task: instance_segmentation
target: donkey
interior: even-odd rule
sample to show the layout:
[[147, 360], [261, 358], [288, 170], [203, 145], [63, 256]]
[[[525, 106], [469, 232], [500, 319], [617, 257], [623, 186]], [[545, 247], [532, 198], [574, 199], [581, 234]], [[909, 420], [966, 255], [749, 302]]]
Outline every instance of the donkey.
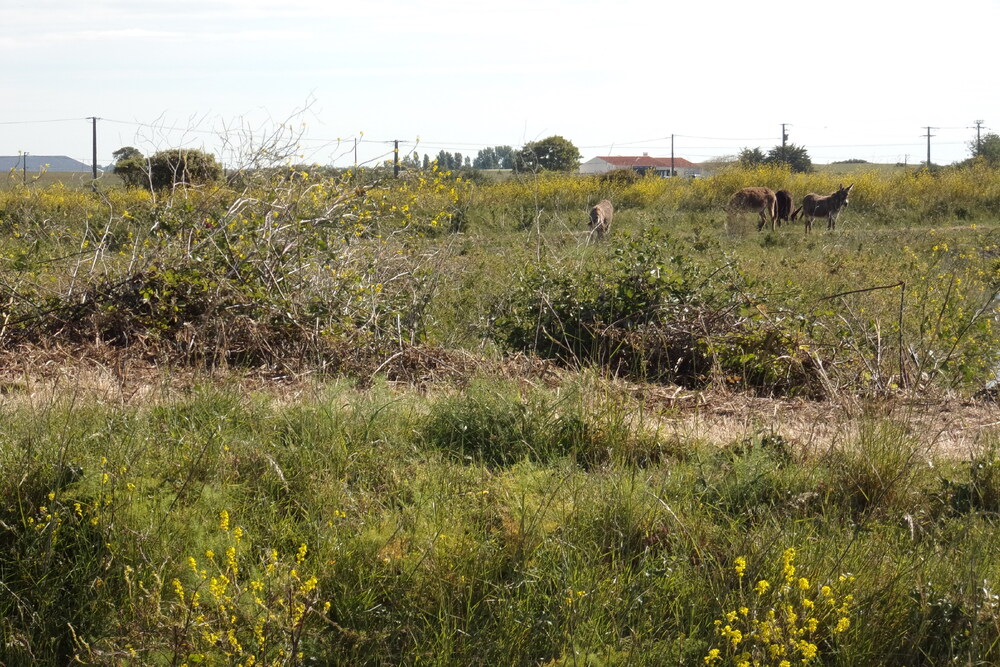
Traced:
[[775, 192], [776, 200], [776, 222], [780, 228], [782, 221], [790, 223], [790, 217], [793, 207], [793, 199], [789, 191], [783, 189]]
[[792, 213], [791, 220], [795, 221], [800, 212], [806, 218], [805, 225], [806, 234], [811, 231], [813, 220], [817, 217], [826, 217], [828, 221], [828, 230], [835, 230], [836, 220], [841, 209], [848, 206], [848, 197], [854, 183], [845, 188], [841, 185], [835, 193], [827, 196], [822, 196], [811, 193], [805, 196], [801, 206]]
[[757, 228], [758, 232], [762, 230], [769, 216], [772, 230], [774, 232], [775, 224], [776, 194], [768, 187], [745, 187], [734, 194], [729, 201], [726, 208], [730, 222], [740, 211], [758, 211], [760, 219]]
[[612, 222], [614, 211], [613, 206], [610, 200], [605, 199], [600, 201], [589, 210], [589, 224], [591, 231], [591, 235], [596, 234], [597, 238], [601, 239], [608, 231]]

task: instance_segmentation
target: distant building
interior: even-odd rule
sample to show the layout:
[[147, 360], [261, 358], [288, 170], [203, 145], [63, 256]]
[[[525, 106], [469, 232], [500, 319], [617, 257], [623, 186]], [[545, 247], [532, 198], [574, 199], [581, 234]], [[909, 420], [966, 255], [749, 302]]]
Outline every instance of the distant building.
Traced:
[[669, 177], [672, 165], [677, 177], [698, 177], [702, 175], [702, 168], [698, 165], [679, 157], [669, 158], [651, 157], [645, 153], [641, 156], [608, 156], [596, 157], [581, 164], [579, 171], [583, 174], [601, 174], [617, 169], [631, 169], [643, 174], [652, 172], [661, 177]]
[[13, 169], [18, 171], [23, 170], [30, 172], [44, 171], [49, 172], [92, 172], [92, 166], [66, 156], [31, 155], [30, 153], [26, 156], [22, 155], [12, 156], [0, 156], [0, 173], [7, 172]]

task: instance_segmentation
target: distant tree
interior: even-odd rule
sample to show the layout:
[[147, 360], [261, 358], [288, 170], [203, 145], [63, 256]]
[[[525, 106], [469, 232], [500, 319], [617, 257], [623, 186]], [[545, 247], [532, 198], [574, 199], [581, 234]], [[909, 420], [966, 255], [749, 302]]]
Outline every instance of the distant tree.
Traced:
[[424, 153], [422, 164], [422, 168], [426, 170], [430, 168], [430, 159], [428, 155]]
[[143, 157], [143, 154], [137, 148], [130, 146], [125, 146], [113, 152], [112, 154], [116, 162], [136, 156]]
[[196, 149], [169, 149], [155, 153], [149, 160], [149, 182], [153, 190], [170, 187], [180, 183], [204, 183], [218, 180], [222, 175], [222, 168], [213, 155]]
[[503, 169], [514, 169], [514, 158], [515, 150], [510, 146], [504, 145], [502, 146], [497, 146], [495, 149], [499, 162], [498, 168]]
[[407, 168], [417, 169], [420, 165], [420, 157], [418, 153], [414, 152], [414, 153], [405, 155], [402, 160], [402, 165]]
[[463, 157], [461, 153], [455, 152], [453, 159], [453, 165], [452, 169], [456, 169], [456, 170], [461, 168], [463, 164]]
[[475, 158], [472, 162], [471, 167], [478, 169], [513, 169], [513, 157], [514, 151], [512, 147], [508, 146], [498, 146], [496, 147], [488, 147], [480, 150]]
[[146, 159], [139, 150], [131, 146], [125, 146], [113, 152], [113, 157], [115, 158], [114, 173], [119, 176], [126, 187], [149, 187], [148, 167]]
[[478, 151], [477, 155], [473, 162], [473, 167], [477, 169], [498, 169], [499, 161], [496, 151], [493, 147], [488, 147]]
[[1000, 135], [993, 133], [989, 133], [982, 136], [979, 142], [972, 141], [969, 145], [974, 159], [978, 158], [993, 166], [1000, 165]]
[[447, 151], [441, 150], [436, 159], [439, 169], [452, 170], [456, 168], [454, 155]]
[[754, 149], [747, 148], [743, 148], [737, 156], [737, 160], [740, 166], [746, 168], [752, 168], [763, 164], [767, 161], [767, 157], [759, 147]]
[[471, 159], [469, 156], [465, 156], [464, 161], [463, 167], [467, 169], [471, 169], [472, 168]]
[[519, 171], [536, 171], [540, 170], [559, 171], [570, 171], [578, 169], [581, 156], [576, 146], [566, 139], [560, 136], [553, 136], [542, 140], [528, 143], [517, 152], [514, 157], [514, 167]]
[[776, 146], [769, 151], [765, 160], [766, 164], [778, 165], [782, 164], [787, 165], [792, 172], [806, 173], [812, 171], [813, 167], [810, 158], [806, 149], [795, 144], [790, 143], [783, 146]]

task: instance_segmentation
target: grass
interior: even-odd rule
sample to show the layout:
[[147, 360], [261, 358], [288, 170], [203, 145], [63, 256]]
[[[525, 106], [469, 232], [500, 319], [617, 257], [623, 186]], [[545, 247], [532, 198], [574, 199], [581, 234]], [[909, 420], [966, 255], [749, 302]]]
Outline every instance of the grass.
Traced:
[[[996, 577], [995, 494], [996, 438], [989, 435], [969, 461], [935, 458], [928, 442], [902, 422], [871, 416], [852, 439], [830, 454], [807, 456], [774, 432], [760, 431], [726, 447], [677, 438], [632, 417], [644, 411], [609, 387], [596, 397], [573, 387], [520, 392], [506, 381], [482, 378], [471, 392], [422, 396], [381, 385], [362, 391], [338, 384], [317, 386], [291, 402], [270, 391], [249, 393], [205, 386], [160, 396], [153, 404], [113, 405], [86, 397], [46, 404], [13, 401], [4, 411], [2, 513], [4, 664], [69, 661], [155, 664], [264, 662], [498, 664], [701, 664], [713, 647], [735, 662], [743, 652], [766, 662], [774, 650], [800, 661], [815, 649], [817, 664], [902, 664], [993, 659], [1000, 627], [992, 591]], [[736, 611], [746, 643], [735, 644], [712, 622]], [[767, 638], [758, 625], [770, 616], [786, 639]], [[782, 557], [793, 548], [795, 577], [787, 583]], [[831, 595], [837, 608], [819, 607]]]
[[[240, 186], [90, 193], [54, 186], [0, 191], [3, 372], [0, 441], [0, 664], [634, 664], [986, 664], [998, 662], [997, 535], [1000, 460], [996, 425], [965, 429], [965, 450], [943, 450], [949, 416], [916, 414], [919, 403], [972, 398], [996, 369], [997, 173], [981, 170], [934, 175], [863, 174], [836, 234], [724, 228], [719, 205], [732, 189], [751, 182], [828, 192], [837, 176], [762, 170], [691, 181], [645, 181], [625, 186], [555, 176], [474, 183], [435, 171], [389, 186], [372, 174], [319, 178], [296, 170], [266, 175]], [[587, 243], [583, 213], [589, 201], [605, 195], [620, 205], [607, 243]], [[727, 409], [739, 426], [707, 428], [713, 416]]]

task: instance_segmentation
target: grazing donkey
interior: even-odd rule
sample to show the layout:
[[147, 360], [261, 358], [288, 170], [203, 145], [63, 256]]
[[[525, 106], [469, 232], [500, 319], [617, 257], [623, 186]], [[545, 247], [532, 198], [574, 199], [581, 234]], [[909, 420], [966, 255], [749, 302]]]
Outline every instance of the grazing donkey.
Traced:
[[589, 225], [591, 229], [591, 235], [595, 234], [599, 240], [608, 232], [613, 218], [614, 210], [611, 201], [604, 199], [599, 202], [590, 209], [589, 214]]
[[775, 192], [776, 200], [776, 222], [780, 228], [782, 221], [789, 222], [793, 207], [793, 200], [790, 192], [783, 189]]
[[841, 185], [835, 193], [827, 196], [822, 196], [811, 193], [805, 196], [801, 206], [792, 213], [791, 220], [795, 221], [800, 212], [806, 218], [805, 225], [806, 234], [811, 231], [813, 220], [817, 217], [826, 217], [828, 221], [828, 230], [835, 230], [836, 220], [841, 209], [848, 206], [848, 197], [854, 183], [845, 188]]
[[770, 218], [771, 230], [774, 231], [775, 225], [776, 194], [767, 187], [746, 187], [733, 194], [726, 208], [730, 222], [740, 211], [758, 211], [760, 219], [757, 228], [758, 232], [762, 230], [767, 219], [765, 213]]

